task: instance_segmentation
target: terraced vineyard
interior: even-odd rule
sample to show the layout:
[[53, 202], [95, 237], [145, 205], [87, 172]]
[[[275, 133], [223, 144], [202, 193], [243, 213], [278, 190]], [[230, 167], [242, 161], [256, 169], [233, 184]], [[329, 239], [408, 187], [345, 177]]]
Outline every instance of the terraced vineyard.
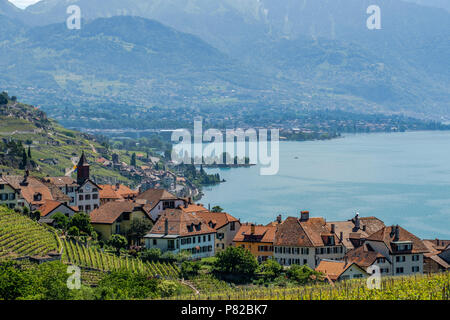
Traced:
[[45, 227], [23, 215], [3, 207], [0, 207], [0, 260], [2, 260], [19, 257], [32, 256], [44, 256], [53, 251], [58, 251], [58, 242], [56, 236]]
[[438, 274], [384, 278], [380, 289], [369, 290], [365, 279], [337, 283], [334, 287], [326, 284], [321, 284], [309, 286], [286, 288], [236, 288], [232, 290], [204, 292], [200, 291], [199, 295], [192, 295], [176, 297], [176, 299], [223, 300], [450, 300], [450, 272]]
[[153, 276], [162, 276], [160, 277], [175, 279], [179, 277], [179, 268], [173, 264], [157, 262], [144, 262], [139, 259], [125, 257], [125, 258], [103, 252], [96, 248], [91, 247], [87, 247], [77, 242], [64, 239], [63, 244], [64, 249], [63, 256], [63, 261], [66, 263], [74, 264], [84, 268], [88, 268], [105, 272], [123, 269], [130, 270], [136, 272], [146, 272]]

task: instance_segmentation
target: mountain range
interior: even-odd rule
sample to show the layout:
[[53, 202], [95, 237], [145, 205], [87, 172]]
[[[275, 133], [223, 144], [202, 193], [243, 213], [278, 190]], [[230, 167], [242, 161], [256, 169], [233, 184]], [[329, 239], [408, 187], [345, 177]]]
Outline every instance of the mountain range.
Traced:
[[[120, 104], [132, 108], [159, 105], [173, 107], [182, 105], [192, 108], [218, 105], [233, 108], [240, 106], [259, 108], [278, 106], [282, 108], [337, 108], [360, 112], [399, 112], [418, 117], [439, 119], [450, 117], [450, 75], [448, 65], [450, 58], [450, 14], [444, 1], [429, 1], [426, 6], [398, 0], [182, 0], [110, 0], [44, 0], [21, 11], [5, 0], [0, 0], [0, 14], [4, 15], [0, 29], [0, 70], [4, 76], [0, 78], [0, 86], [29, 101], [42, 105], [52, 115], [64, 116], [63, 106], [90, 106], [102, 103], [99, 113], [108, 112], [103, 105]], [[80, 6], [83, 19], [82, 30], [68, 30], [63, 23], [67, 17], [66, 8], [73, 3]], [[367, 30], [367, 6], [377, 4], [381, 7], [382, 30]]]

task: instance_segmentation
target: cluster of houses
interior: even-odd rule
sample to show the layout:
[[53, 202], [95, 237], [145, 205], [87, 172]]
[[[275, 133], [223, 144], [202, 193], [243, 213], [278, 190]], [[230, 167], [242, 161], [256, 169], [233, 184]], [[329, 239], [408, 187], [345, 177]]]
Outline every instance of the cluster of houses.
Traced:
[[202, 205], [193, 203], [191, 198], [181, 197], [162, 189], [151, 188], [141, 192], [133, 190], [123, 185], [98, 185], [90, 179], [89, 166], [83, 154], [77, 166], [77, 180], [67, 177], [48, 177], [40, 179], [31, 176], [27, 173], [22, 177], [9, 175], [0, 177], [0, 204], [4, 204], [11, 208], [24, 207], [40, 212], [41, 222], [52, 224], [52, 216], [58, 212], [71, 216], [80, 211], [90, 214], [92, 225], [101, 238], [108, 240], [114, 234], [127, 235], [134, 220], [145, 220], [153, 224], [151, 230], [137, 242], [144, 243], [146, 248], [158, 248], [163, 252], [177, 253], [185, 250], [190, 252], [193, 259], [210, 257], [230, 246], [237, 246], [247, 249], [261, 262], [273, 258], [284, 266], [305, 265], [322, 272], [332, 281], [366, 277], [373, 273], [374, 267], [384, 276], [417, 274], [446, 271], [450, 268], [450, 240], [423, 240], [399, 226], [386, 226], [384, 222], [374, 217], [361, 217], [357, 214], [347, 221], [328, 221], [320, 217], [311, 217], [309, 211], [301, 211], [298, 216], [284, 218], [280, 215], [267, 225], [245, 223], [225, 212], [213, 212]]
[[194, 197], [199, 194], [199, 190], [191, 183], [183, 177], [178, 176], [172, 172], [163, 168], [155, 168], [155, 164], [159, 163], [160, 159], [156, 157], [147, 156], [141, 153], [136, 153], [136, 159], [142, 162], [144, 165], [133, 166], [119, 160], [119, 154], [113, 154], [111, 161], [101, 157], [96, 159], [96, 162], [101, 165], [118, 171], [123, 176], [132, 179], [138, 178], [141, 183], [138, 189], [144, 191], [148, 189], [158, 189], [163, 188], [179, 196]]

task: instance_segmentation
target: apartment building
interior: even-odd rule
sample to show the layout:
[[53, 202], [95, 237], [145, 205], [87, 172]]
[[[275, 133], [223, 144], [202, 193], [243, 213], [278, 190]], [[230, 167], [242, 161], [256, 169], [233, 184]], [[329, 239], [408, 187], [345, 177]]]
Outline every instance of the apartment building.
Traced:
[[345, 253], [345, 247], [333, 230], [328, 226], [323, 218], [310, 218], [308, 211], [302, 211], [299, 218], [293, 217], [289, 217], [276, 227], [274, 242], [274, 257], [281, 265], [288, 266], [295, 264], [302, 265], [307, 265], [312, 268], [316, 268], [322, 259], [335, 260], [339, 260], [343, 258]]
[[211, 228], [199, 217], [179, 209], [166, 209], [161, 212], [158, 220], [149, 233], [144, 237], [146, 248], [158, 248], [163, 252], [169, 251], [176, 254], [182, 251], [187, 251], [191, 253], [193, 259], [199, 259], [214, 256], [215, 252], [215, 238], [216, 234], [215, 230]]
[[390, 261], [390, 275], [402, 275], [421, 274], [423, 273], [424, 255], [428, 250], [422, 241], [417, 237], [400, 226], [396, 225], [396, 226], [385, 227], [368, 237], [365, 242], [369, 250], [379, 253], [384, 257]]

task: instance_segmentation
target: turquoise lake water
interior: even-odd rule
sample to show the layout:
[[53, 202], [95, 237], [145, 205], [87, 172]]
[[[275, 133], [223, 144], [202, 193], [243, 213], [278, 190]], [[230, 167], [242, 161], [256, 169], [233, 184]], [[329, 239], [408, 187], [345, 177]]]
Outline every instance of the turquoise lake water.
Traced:
[[280, 166], [278, 174], [274, 176], [262, 176], [258, 167], [226, 169], [207, 169], [208, 172], [219, 173], [227, 182], [211, 187], [204, 188], [205, 195], [199, 202], [205, 205], [219, 205], [232, 215], [244, 221], [267, 224], [279, 214], [283, 216], [297, 216], [301, 210], [309, 210], [311, 216], [324, 216], [328, 221], [350, 219], [357, 210], [361, 216], [375, 216], [384, 221], [386, 225], [399, 224], [411, 232], [422, 238], [450, 238], [450, 132], [409, 132], [403, 133], [348, 135], [342, 138], [328, 141], [280, 142]]

